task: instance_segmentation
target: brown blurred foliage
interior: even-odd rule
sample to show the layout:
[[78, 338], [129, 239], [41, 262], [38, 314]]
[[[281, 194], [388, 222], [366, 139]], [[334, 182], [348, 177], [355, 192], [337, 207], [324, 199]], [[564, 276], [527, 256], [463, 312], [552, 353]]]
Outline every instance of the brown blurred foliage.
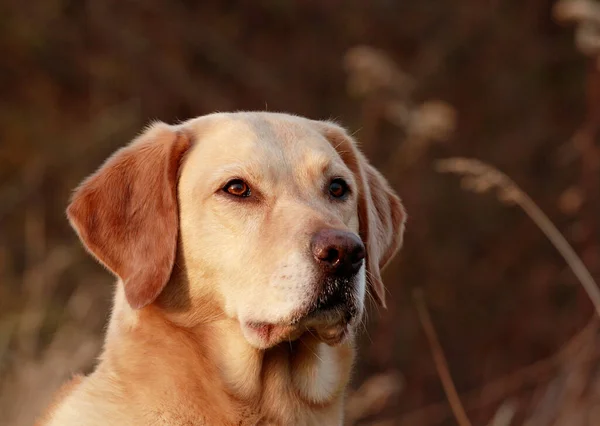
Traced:
[[29, 425], [56, 388], [74, 371], [90, 371], [101, 346], [103, 329], [110, 307], [112, 277], [85, 254], [63, 214], [71, 189], [115, 149], [129, 141], [151, 118], [171, 122], [215, 111], [250, 109], [285, 111], [316, 118], [335, 118], [355, 132], [364, 150], [402, 196], [410, 216], [403, 251], [384, 274], [389, 291], [389, 309], [370, 312], [367, 332], [362, 335], [348, 418], [354, 425], [456, 425], [411, 294], [421, 288], [454, 385], [473, 425], [600, 425], [600, 338], [591, 303], [574, 274], [537, 226], [520, 209], [503, 205], [492, 195], [476, 195], [461, 190], [458, 178], [434, 172], [434, 160], [453, 156], [474, 157], [496, 166], [513, 179], [554, 222], [596, 278], [600, 273], [600, 186], [598, 135], [600, 129], [599, 6], [594, 0], [561, 0], [553, 11], [554, 1], [409, 0], [405, 1], [169, 1], [2, 0], [0, 8], [0, 424]]

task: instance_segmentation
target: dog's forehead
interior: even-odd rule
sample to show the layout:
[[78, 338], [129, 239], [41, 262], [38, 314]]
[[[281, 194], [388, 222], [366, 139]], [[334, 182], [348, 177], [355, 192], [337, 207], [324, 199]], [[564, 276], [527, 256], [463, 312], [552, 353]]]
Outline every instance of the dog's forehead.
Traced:
[[276, 167], [288, 170], [309, 170], [321, 171], [334, 164], [344, 165], [335, 149], [311, 120], [283, 114], [259, 113], [216, 114], [207, 124], [192, 126], [198, 146], [194, 149], [202, 152], [197, 154], [209, 158], [215, 166], [232, 162], [252, 164], [269, 168]]

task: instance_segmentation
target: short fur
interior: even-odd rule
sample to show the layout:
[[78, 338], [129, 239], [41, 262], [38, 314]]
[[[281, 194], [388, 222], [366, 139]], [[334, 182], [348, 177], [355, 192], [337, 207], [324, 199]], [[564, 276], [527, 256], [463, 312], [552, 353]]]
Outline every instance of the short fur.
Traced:
[[[383, 177], [369, 164], [345, 131], [335, 124], [275, 113], [235, 113], [204, 116], [173, 127], [159, 122], [114, 155], [75, 191], [67, 215], [86, 248], [117, 277], [114, 305], [100, 361], [95, 371], [86, 377], [78, 376], [63, 388], [38, 425], [64, 426], [77, 425], [342, 425], [343, 401], [354, 358], [354, 330], [363, 312], [365, 292], [370, 290], [377, 302], [385, 307], [385, 293], [380, 272], [401, 245], [405, 216], [402, 205]], [[358, 234], [366, 246], [366, 262], [355, 277], [344, 281], [352, 308], [314, 314], [314, 302], [322, 290], [322, 275], [308, 249], [311, 236], [321, 229], [338, 229]], [[226, 194], [222, 189], [230, 179], [245, 179], [253, 194], [244, 200]], [[331, 200], [326, 190], [330, 178], [343, 177], [351, 189], [345, 200]]]

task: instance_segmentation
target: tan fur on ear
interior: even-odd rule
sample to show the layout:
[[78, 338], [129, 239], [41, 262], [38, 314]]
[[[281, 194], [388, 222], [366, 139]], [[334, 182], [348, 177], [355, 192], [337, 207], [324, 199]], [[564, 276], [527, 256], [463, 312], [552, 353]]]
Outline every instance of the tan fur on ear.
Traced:
[[176, 186], [179, 166], [183, 155], [191, 145], [188, 136], [163, 123], [156, 123], [129, 145], [118, 151], [101, 166], [99, 170], [84, 181], [75, 192], [67, 211], [68, 218], [86, 247], [96, 258], [123, 281], [128, 302], [135, 309], [141, 308], [154, 301], [169, 280], [174, 262], [178, 235], [178, 210]]
[[333, 123], [318, 122], [322, 129], [324, 134], [346, 164], [355, 174], [358, 186], [359, 198], [358, 204], [360, 227], [360, 236], [366, 248], [367, 254], [367, 279], [376, 301], [385, 308], [385, 288], [382, 281], [381, 272], [394, 255], [399, 249], [402, 243], [406, 216], [404, 208], [399, 198], [391, 188], [385, 178], [372, 166], [356, 146], [355, 142], [344, 129]]
[[381, 306], [386, 307], [385, 300], [385, 289], [381, 276], [381, 272], [402, 245], [406, 214], [404, 208], [399, 198], [390, 187], [384, 177], [374, 168], [370, 164], [366, 163], [366, 159], [360, 154], [365, 164], [363, 168], [366, 172], [366, 179], [368, 189], [365, 193], [364, 204], [359, 204], [359, 220], [367, 226], [361, 226], [361, 237], [366, 239], [367, 255], [367, 268], [370, 272], [369, 281], [374, 291], [374, 295]]

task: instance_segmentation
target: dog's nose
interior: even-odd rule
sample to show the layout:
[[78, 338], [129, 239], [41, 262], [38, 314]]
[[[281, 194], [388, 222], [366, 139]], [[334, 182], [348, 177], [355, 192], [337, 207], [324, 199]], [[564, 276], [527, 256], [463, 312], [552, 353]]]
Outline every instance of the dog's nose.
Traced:
[[332, 275], [345, 276], [350, 276], [356, 274], [362, 266], [365, 255], [365, 248], [360, 238], [355, 234], [351, 232], [334, 229], [323, 229], [314, 234], [311, 241], [311, 247], [312, 253], [317, 262], [325, 272]]

